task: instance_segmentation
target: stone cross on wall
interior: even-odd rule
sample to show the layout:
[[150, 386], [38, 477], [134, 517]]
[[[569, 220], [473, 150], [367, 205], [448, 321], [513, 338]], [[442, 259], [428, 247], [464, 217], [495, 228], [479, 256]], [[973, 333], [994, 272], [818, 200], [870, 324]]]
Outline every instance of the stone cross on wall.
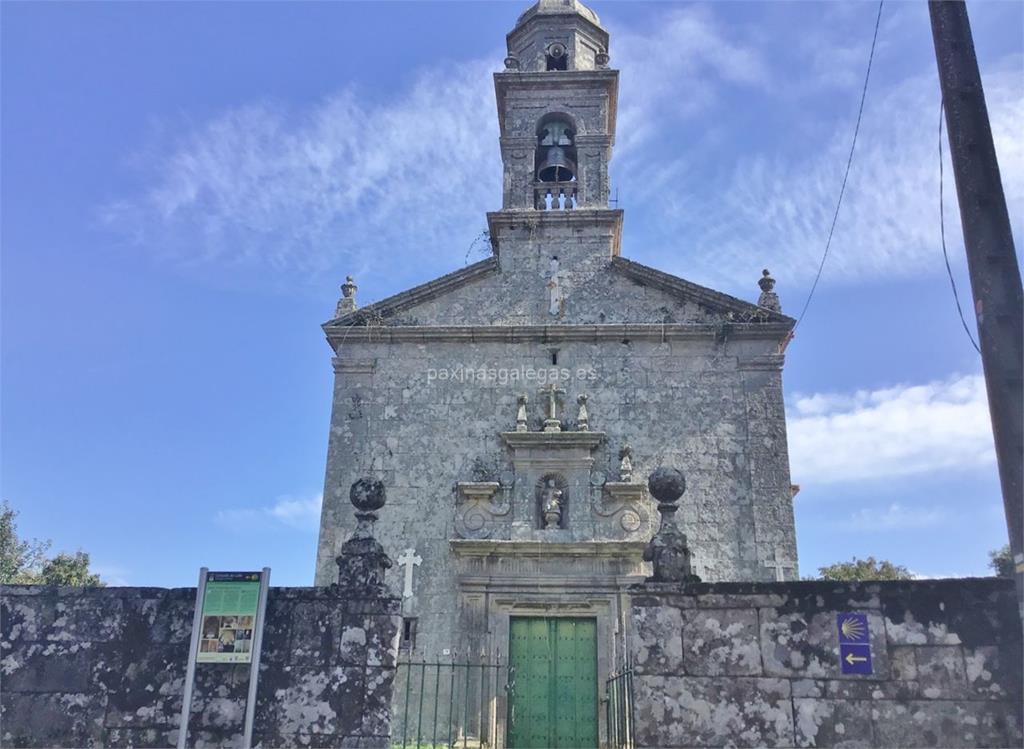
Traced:
[[548, 292], [549, 314], [553, 316], [559, 315], [561, 311], [563, 292], [561, 286], [561, 279], [559, 271], [559, 262], [557, 257], [553, 257], [550, 262], [547, 286]]
[[411, 548], [407, 548], [397, 559], [398, 564], [404, 567], [404, 581], [403, 598], [409, 598], [413, 596], [413, 570], [415, 566], [419, 566], [422, 562], [422, 558], [415, 554], [415, 550]]
[[776, 547], [773, 554], [773, 559], [767, 561], [762, 564], [767, 567], [775, 570], [776, 581], [781, 582], [786, 580], [785, 569], [796, 570], [796, 564], [793, 560], [780, 559], [780, 550]]

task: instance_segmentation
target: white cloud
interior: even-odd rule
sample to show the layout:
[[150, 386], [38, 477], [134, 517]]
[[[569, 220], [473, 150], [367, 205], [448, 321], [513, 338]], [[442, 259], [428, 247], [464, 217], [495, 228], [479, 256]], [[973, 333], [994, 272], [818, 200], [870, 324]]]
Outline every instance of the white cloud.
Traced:
[[129, 578], [129, 571], [120, 565], [97, 562], [90, 563], [90, 572], [98, 574], [103, 582], [109, 586], [120, 587], [130, 585]]
[[807, 485], [890, 478], [943, 471], [964, 471], [994, 464], [994, 455], [984, 382], [979, 374], [918, 385], [901, 385], [890, 388], [844, 394], [831, 393], [796, 396], [789, 406], [788, 431], [792, 473], [795, 482]]
[[[138, 245], [188, 266], [215, 265], [237, 276], [256, 275], [283, 283], [356, 273], [367, 288], [387, 278], [388, 290], [461, 265], [473, 240], [484, 227], [484, 213], [500, 206], [501, 169], [491, 75], [502, 55], [496, 51], [488, 60], [444, 65], [421, 72], [411, 86], [377, 102], [363, 92], [348, 88], [305, 110], [274, 102], [254, 102], [197, 125], [162, 128], [181, 137], [153, 145], [140, 160], [150, 189], [105, 206], [103, 220]], [[808, 282], [816, 270], [836, 201], [853, 125], [852, 116], [829, 119], [835, 105], [822, 102], [821, 91], [838, 91], [855, 106], [867, 42], [841, 46], [851, 21], [823, 24], [818, 36], [792, 32], [783, 63], [777, 34], [723, 22], [714, 8], [692, 7], [662, 12], [645, 28], [614, 27], [613, 62], [623, 77], [614, 175], [627, 207], [641, 207], [642, 234], [627, 253], [691, 279], [728, 289], [750, 289], [752, 272], [767, 264], [779, 280], [784, 301], [786, 287]], [[825, 283], [943, 271], [937, 243], [937, 142], [938, 92], [933, 70], [895, 86], [886, 81], [884, 59], [873, 78], [851, 178], [825, 275]], [[1024, 85], [1018, 58], [986, 72], [985, 87], [1012, 218], [1019, 222], [1024, 195]], [[731, 113], [717, 104], [808, 110], [801, 122], [811, 130], [790, 135], [807, 141], [801, 149], [750, 145], [757, 137], [723, 128]], [[960, 237], [951, 173], [947, 171], [947, 233], [955, 247]], [[700, 121], [693, 138], [678, 137], [681, 123]], [[869, 34], [868, 13], [843, 6]], [[900, 52], [887, 46], [884, 26], [879, 51]]]
[[216, 521], [223, 526], [229, 528], [282, 525], [305, 531], [314, 531], [318, 529], [322, 502], [322, 493], [313, 497], [305, 498], [281, 497], [273, 505], [257, 508], [220, 510], [216, 516]]
[[865, 508], [857, 511], [840, 524], [844, 529], [855, 530], [882, 531], [915, 529], [931, 527], [939, 525], [948, 520], [948, 514], [943, 510], [938, 508], [924, 509], [914, 509], [908, 508], [898, 503], [893, 503], [882, 509], [873, 509]]
[[[693, 170], [693, 155], [684, 153], [678, 162], [664, 167], [671, 172], [657, 182], [635, 181], [632, 203], [662, 202], [666, 209], [651, 251], [659, 255], [660, 265], [706, 283], [728, 287], [738, 282], [749, 287], [752, 266], [762, 261], [784, 285], [808, 282], [817, 270], [835, 207], [849, 150], [853, 126], [852, 116], [821, 146], [812, 142], [799, 156], [762, 152], [740, 157], [716, 182], [695, 184], [685, 176]], [[851, 173], [824, 276], [826, 282], [849, 282], [863, 279], [944, 272], [939, 247], [938, 204], [938, 88], [932, 76], [921, 76], [886, 89], [876, 79], [870, 91]], [[987, 77], [984, 85], [1011, 219], [1019, 220], [1024, 202], [1024, 133], [1019, 125], [1024, 119], [1024, 82], [1017, 64], [1009, 63]], [[947, 147], [945, 196], [947, 240], [955, 257], [961, 256], [959, 218]], [[682, 194], [666, 199], [655, 194], [668, 182], [681, 186]]]
[[[768, 65], [759, 49], [729, 38], [707, 8], [693, 6], [683, 9], [675, 9], [661, 15], [651, 29], [625, 29], [615, 34], [614, 65], [621, 70], [621, 106], [616, 143], [616, 158], [622, 160], [634, 156], [639, 160], [652, 160], [632, 153], [656, 134], [680, 120], [693, 116], [709, 107], [723, 84], [746, 86], [763, 85], [768, 77]], [[685, 93], [680, 95], [680, 81], [685, 81]]]
[[403, 273], [402, 260], [416, 259], [421, 265], [433, 262], [446, 269], [461, 262], [472, 239], [485, 227], [485, 211], [499, 206], [501, 173], [490, 63], [472, 62], [422, 73], [411, 88], [379, 104], [367, 104], [356, 91], [345, 90], [302, 112], [267, 101], [228, 111], [199, 127], [185, 127], [179, 140], [151, 147], [152, 155], [140, 160], [153, 186], [146, 192], [104, 207], [102, 220], [141, 244], [188, 265], [218, 264], [242, 271], [262, 270], [309, 278], [340, 267], [356, 272], [374, 265], [380, 272]]

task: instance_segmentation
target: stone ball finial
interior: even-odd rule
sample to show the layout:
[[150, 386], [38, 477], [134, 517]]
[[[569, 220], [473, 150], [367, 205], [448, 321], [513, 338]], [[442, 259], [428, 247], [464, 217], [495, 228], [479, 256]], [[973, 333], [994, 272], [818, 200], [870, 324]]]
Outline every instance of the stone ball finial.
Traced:
[[350, 489], [350, 500], [353, 506], [360, 512], [374, 512], [383, 507], [386, 501], [386, 492], [383, 482], [376, 479], [364, 477], [353, 483]]
[[658, 467], [648, 478], [648, 488], [652, 496], [656, 498], [660, 504], [676, 504], [685, 491], [686, 486], [685, 477], [680, 470], [669, 467]]
[[771, 276], [768, 269], [763, 269], [762, 278], [758, 280], [758, 285], [763, 292], [770, 292], [773, 290], [776, 283], [775, 279]]

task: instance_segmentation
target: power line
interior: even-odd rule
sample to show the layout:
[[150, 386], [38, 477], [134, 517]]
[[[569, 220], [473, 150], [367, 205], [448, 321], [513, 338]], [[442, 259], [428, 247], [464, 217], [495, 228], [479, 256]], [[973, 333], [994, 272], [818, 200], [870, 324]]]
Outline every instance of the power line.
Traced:
[[855, 149], [863, 114], [870, 75], [877, 41], [884, 0], [880, 0], [873, 35], [854, 133], [844, 175], [835, 210], [822, 258], [810, 291], [795, 325], [794, 330], [799, 326], [807, 310], [821, 276], [830, 248], [852, 164]]
[[944, 216], [944, 201], [943, 197], [944, 183], [943, 134], [944, 98], [940, 102], [938, 137], [939, 169], [939, 197], [940, 231], [942, 250], [946, 268], [960, 320], [965, 332], [976, 351], [981, 354], [980, 348], [973, 335], [966, 321], [960, 301], [956, 284], [951, 268], [945, 239]]

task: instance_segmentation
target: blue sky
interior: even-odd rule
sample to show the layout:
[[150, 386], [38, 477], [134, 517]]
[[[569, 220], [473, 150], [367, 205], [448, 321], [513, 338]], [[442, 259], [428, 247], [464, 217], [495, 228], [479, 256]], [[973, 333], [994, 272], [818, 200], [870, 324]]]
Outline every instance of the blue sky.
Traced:
[[[491, 73], [502, 66], [504, 36], [526, 3], [3, 3], [2, 24], [2, 496], [18, 510], [23, 534], [53, 539], [55, 549], [86, 549], [105, 578], [115, 584], [188, 585], [199, 568], [273, 567], [275, 584], [311, 584], [331, 396], [330, 353], [318, 325], [330, 317], [345, 273], [355, 274], [363, 304], [461, 266], [489, 211], [500, 206], [500, 167]], [[856, 159], [825, 275], [787, 356], [785, 382], [802, 572], [857, 554], [883, 556], [928, 576], [986, 574], [987, 551], [1006, 539], [978, 358], [960, 327], [938, 245], [938, 87], [925, 3], [887, 3]], [[611, 65], [622, 70], [619, 128], [611, 179], [626, 214], [623, 255], [754, 301], [761, 267], [771, 268], [786, 312], [798, 313], [813, 280], [845, 163], [877, 6], [873, 3], [592, 3], [612, 37]], [[1024, 4], [975, 1], [970, 9], [1015, 235], [1024, 237]], [[962, 295], [969, 297], [955, 198], [947, 164], [947, 237]]]

